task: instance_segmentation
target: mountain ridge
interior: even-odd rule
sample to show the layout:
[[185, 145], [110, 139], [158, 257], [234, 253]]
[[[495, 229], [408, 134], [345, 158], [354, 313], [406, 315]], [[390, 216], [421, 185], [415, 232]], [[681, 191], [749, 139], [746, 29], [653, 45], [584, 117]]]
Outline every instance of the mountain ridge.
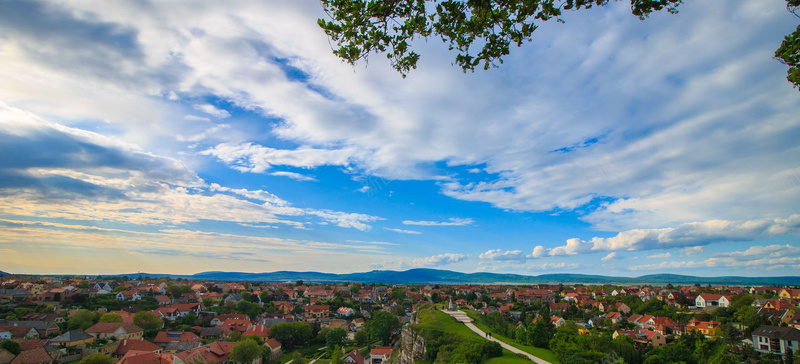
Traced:
[[797, 285], [800, 281], [800, 277], [794, 276], [760, 277], [727, 276], [711, 277], [703, 277], [673, 274], [652, 274], [635, 277], [625, 277], [564, 273], [543, 274], [537, 276], [516, 274], [483, 272], [465, 273], [446, 270], [423, 268], [416, 268], [403, 271], [383, 270], [339, 274], [311, 271], [281, 271], [256, 273], [242, 272], [207, 271], [189, 275], [167, 274], [133, 273], [104, 276], [153, 277], [163, 277], [182, 278], [192, 280], [241, 281], [292, 282], [300, 280], [317, 283], [336, 283], [349, 282], [399, 284], [571, 284], [649, 284], [657, 285], [678, 284], [706, 284], [743, 285], [751, 286], [758, 285]]

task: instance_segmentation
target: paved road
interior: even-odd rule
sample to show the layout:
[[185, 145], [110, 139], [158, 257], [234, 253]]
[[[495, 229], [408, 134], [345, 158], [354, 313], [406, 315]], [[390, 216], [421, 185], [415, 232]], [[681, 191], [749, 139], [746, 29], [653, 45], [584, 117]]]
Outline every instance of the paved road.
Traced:
[[504, 348], [512, 352], [517, 354], [521, 354], [527, 357], [533, 361], [540, 364], [548, 364], [550, 363], [540, 358], [498, 340], [494, 338], [488, 338], [485, 332], [476, 327], [466, 313], [462, 311], [450, 311], [444, 310], [442, 311], [452, 316], [457, 320], [465, 324], [469, 328], [473, 331], [477, 333], [488, 340], [496, 342], [500, 344]]

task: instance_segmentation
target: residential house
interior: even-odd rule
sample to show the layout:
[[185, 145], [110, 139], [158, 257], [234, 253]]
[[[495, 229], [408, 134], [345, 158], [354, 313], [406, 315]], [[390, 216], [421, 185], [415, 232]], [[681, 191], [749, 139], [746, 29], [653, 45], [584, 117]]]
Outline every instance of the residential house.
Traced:
[[621, 313], [619, 312], [610, 312], [605, 315], [605, 317], [611, 320], [612, 324], [618, 324], [623, 321], [623, 317]]
[[245, 300], [244, 299], [242, 295], [238, 293], [232, 293], [225, 298], [223, 302], [226, 305], [234, 305], [241, 301]]
[[326, 318], [330, 316], [330, 305], [307, 305], [304, 309], [305, 313], [304, 317], [305, 321], [313, 321], [320, 318]]
[[57, 313], [53, 312], [51, 313], [29, 313], [25, 315], [20, 319], [23, 321], [36, 321], [53, 322], [57, 324], [62, 324], [66, 323], [66, 319], [62, 317]]
[[141, 296], [138, 291], [134, 290], [124, 290], [126, 291], [121, 291], [116, 294], [116, 299], [120, 301], [135, 301], [141, 299]]
[[322, 301], [329, 301], [334, 299], [334, 293], [332, 290], [316, 289], [309, 289], [304, 292], [304, 296], [310, 298], [317, 298]]
[[698, 295], [695, 299], [695, 306], [699, 308], [727, 307], [730, 305], [730, 301], [726, 296], [718, 294], [712, 294], [705, 293]]
[[550, 303], [550, 311], [554, 313], [562, 313], [566, 311], [569, 307], [569, 303], [567, 302], [559, 302], [557, 303]]
[[250, 320], [234, 319], [227, 319], [222, 323], [216, 326], [217, 327], [226, 328], [233, 332], [235, 331], [243, 333], [250, 329], [254, 325]]
[[566, 323], [566, 322], [563, 318], [555, 316], [551, 316], [550, 321], [551, 324], [557, 328], [564, 326]]
[[694, 331], [698, 331], [707, 337], [711, 337], [714, 336], [716, 330], [721, 324], [721, 322], [715, 321], [700, 321], [696, 319], [692, 319], [685, 327], [686, 332]]
[[0, 348], [0, 363], [8, 363], [16, 357], [17, 356], [7, 350]]
[[163, 349], [165, 353], [169, 353], [174, 354], [182, 352], [187, 352], [199, 347], [201, 344], [201, 342], [177, 341], [173, 341], [166, 344]]
[[369, 362], [372, 364], [379, 364], [387, 362], [390, 357], [392, 353], [393, 347], [389, 346], [378, 346], [380, 347], [373, 348], [370, 352], [370, 358]]
[[154, 343], [160, 346], [165, 347], [171, 342], [190, 342], [194, 343], [203, 341], [200, 337], [195, 334], [191, 332], [175, 332], [159, 331], [153, 340]]
[[753, 332], [752, 338], [754, 349], [759, 352], [764, 353], [786, 354], [790, 349], [796, 353], [800, 348], [800, 329], [792, 327], [766, 326], [761, 326]]
[[[188, 352], [181, 353], [174, 355], [174, 364], [185, 364], [201, 362], [208, 364], [213, 364], [228, 363], [230, 360], [230, 354], [231, 348], [237, 343], [220, 342], [216, 342], [211, 344], [200, 347]], [[259, 357], [249, 364], [261, 364], [261, 358]]]
[[266, 340], [269, 336], [270, 330], [269, 328], [263, 325], [256, 324], [248, 328], [242, 335], [244, 337], [254, 335]]
[[244, 320], [249, 321], [250, 319], [248, 315], [244, 314], [220, 314], [222, 315], [218, 315], [211, 320], [210, 324], [214, 326], [218, 326], [222, 324], [224, 322], [229, 319], [240, 320]]
[[121, 340], [117, 342], [118, 344], [114, 350], [111, 355], [116, 358], [120, 358], [127, 354], [128, 352], [133, 350], [141, 352], [148, 352], [161, 353], [163, 348], [162, 347], [151, 342], [146, 340], [129, 340]]
[[294, 310], [294, 306], [290, 303], [285, 301], [274, 301], [273, 304], [278, 311], [285, 313], [289, 313], [293, 311]]
[[337, 309], [337, 316], [343, 317], [347, 317], [355, 315], [355, 311], [351, 308], [347, 307], [339, 307], [341, 308]]
[[38, 338], [39, 334], [37, 330], [32, 327], [16, 326], [0, 326], [0, 332], [6, 332], [10, 334], [12, 339], [18, 340], [21, 339], [31, 339]]
[[59, 326], [53, 321], [12, 321], [0, 320], [0, 326], [25, 327], [29, 327], [35, 329], [39, 337], [51, 337], [59, 334], [60, 330]]
[[618, 330], [613, 333], [612, 338], [615, 339], [621, 335], [625, 335], [632, 338], [637, 348], [641, 349], [649, 345], [656, 347], [660, 347], [666, 345], [666, 340], [665, 336], [654, 331], [645, 329], [639, 330]]
[[199, 336], [204, 339], [215, 339], [227, 337], [232, 332], [228, 329], [223, 327], [203, 327], [200, 331]]
[[115, 364], [173, 364], [173, 354], [159, 353], [147, 351], [130, 350]]
[[95, 337], [84, 332], [79, 330], [73, 330], [68, 332], [54, 338], [50, 339], [50, 342], [64, 347], [71, 347], [81, 345], [89, 345], [94, 342]]
[[9, 364], [49, 364], [55, 361], [53, 359], [43, 347], [34, 349], [21, 351]]
[[365, 364], [365, 362], [364, 358], [360, 353], [359, 351], [354, 349], [349, 352], [345, 355], [343, 359], [344, 363], [353, 364]]
[[781, 299], [800, 299], [800, 289], [790, 289], [786, 288], [788, 289], [782, 289], [778, 294]]
[[283, 355], [282, 350], [282, 344], [273, 338], [271, 338], [266, 340], [265, 345], [270, 351], [269, 358], [270, 362], [271, 361], [275, 360]]
[[118, 340], [131, 339], [142, 339], [144, 330], [134, 324], [129, 324], [122, 322], [124, 323], [99, 323], [94, 325], [86, 330], [84, 331], [88, 334], [99, 339], [105, 339], [114, 338]]

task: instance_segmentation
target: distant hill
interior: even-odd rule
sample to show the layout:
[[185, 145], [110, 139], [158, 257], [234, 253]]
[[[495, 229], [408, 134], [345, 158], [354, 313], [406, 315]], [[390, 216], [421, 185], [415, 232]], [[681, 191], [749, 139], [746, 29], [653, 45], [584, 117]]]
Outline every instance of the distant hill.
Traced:
[[[301, 279], [306, 282], [325, 283], [358, 282], [365, 283], [410, 284], [576, 284], [615, 284], [622, 285], [643, 284], [664, 285], [671, 284], [675, 285], [712, 284], [756, 286], [771, 285], [796, 285], [800, 283], [800, 277], [794, 276], [766, 277], [742, 277], [738, 276], [704, 277], [670, 274], [655, 274], [636, 277], [623, 277], [577, 274], [547, 274], [535, 276], [480, 272], [482, 273], [463, 273], [446, 270], [417, 268], [404, 271], [378, 270], [366, 272], [340, 274], [309, 271], [305, 272], [283, 271], [257, 273], [210, 271], [189, 275], [155, 274], [141, 272], [115, 275], [111, 276], [146, 277], [156, 278], [163, 277], [180, 278], [192, 280], [233, 281], [294, 282]], [[1, 271], [0, 276], [9, 274]]]
[[[193, 280], [293, 282], [298, 280], [321, 283], [351, 282], [372, 283], [403, 284], [490, 284], [494, 283], [517, 284], [576, 284], [653, 284], [658, 285], [677, 284], [773, 285], [797, 285], [800, 281], [800, 277], [793, 276], [773, 277], [741, 277], [737, 276], [703, 277], [669, 274], [656, 274], [637, 277], [623, 277], [577, 274], [547, 274], [536, 276], [490, 273], [463, 273], [445, 270], [419, 268], [402, 271], [376, 270], [368, 272], [340, 274], [331, 273], [283, 271], [256, 273], [211, 271], [188, 275], [169, 275], [175, 278], [184, 278]], [[155, 277], [167, 275], [159, 274], [136, 273], [126, 275], [132, 277], [141, 275]]]

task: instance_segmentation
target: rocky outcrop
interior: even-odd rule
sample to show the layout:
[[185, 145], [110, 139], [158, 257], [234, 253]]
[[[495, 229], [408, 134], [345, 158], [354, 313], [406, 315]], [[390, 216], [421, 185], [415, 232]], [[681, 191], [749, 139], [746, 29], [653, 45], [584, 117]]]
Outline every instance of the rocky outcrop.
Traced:
[[411, 325], [406, 325], [401, 329], [400, 348], [399, 346], [400, 351], [398, 355], [394, 357], [390, 364], [409, 364], [425, 359], [425, 340], [417, 331], [413, 329]]

